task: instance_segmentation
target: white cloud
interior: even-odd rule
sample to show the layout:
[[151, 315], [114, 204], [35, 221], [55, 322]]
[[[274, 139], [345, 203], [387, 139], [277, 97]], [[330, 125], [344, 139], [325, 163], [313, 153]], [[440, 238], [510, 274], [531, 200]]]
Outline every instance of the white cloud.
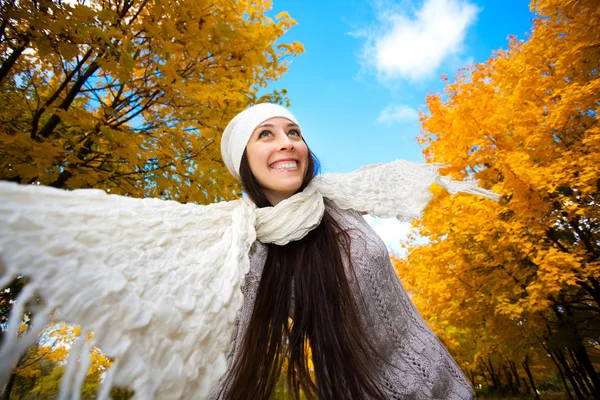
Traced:
[[417, 110], [411, 107], [404, 105], [390, 105], [382, 110], [379, 115], [377, 119], [378, 122], [388, 123], [389, 124], [394, 122], [409, 121], [419, 121], [419, 115]]
[[380, 80], [385, 81], [400, 79], [420, 81], [433, 75], [443, 62], [458, 56], [462, 51], [467, 30], [475, 20], [479, 9], [467, 0], [424, 0], [422, 6], [411, 15], [396, 5], [380, 1], [375, 3], [378, 25], [375, 29], [353, 33], [357, 37], [365, 37], [365, 42], [361, 55], [361, 61], [370, 70], [374, 70]]
[[364, 215], [363, 217], [367, 222], [383, 240], [391, 253], [394, 253], [398, 256], [405, 256], [406, 254], [405, 250], [400, 245], [400, 241], [404, 240], [407, 238], [411, 225], [407, 222], [401, 222], [394, 218], [388, 218], [384, 219], [380, 218], [374, 218], [368, 215]]

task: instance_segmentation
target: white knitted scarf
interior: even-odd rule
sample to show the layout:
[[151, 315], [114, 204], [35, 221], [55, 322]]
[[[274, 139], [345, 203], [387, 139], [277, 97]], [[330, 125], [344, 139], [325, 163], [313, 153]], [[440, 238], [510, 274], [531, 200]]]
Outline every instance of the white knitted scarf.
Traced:
[[[499, 195], [478, 187], [475, 181], [459, 182], [438, 175], [439, 165], [416, 163], [399, 160], [391, 163], [368, 166], [347, 174], [326, 174], [315, 178], [305, 190], [272, 207], [259, 209], [247, 199], [202, 206], [155, 199], [139, 199], [113, 195], [94, 189], [67, 191], [46, 187], [0, 182], [0, 289], [5, 287], [17, 276], [24, 275], [29, 279], [13, 307], [0, 351], [0, 388], [21, 356], [50, 321], [63, 321], [81, 326], [81, 336], [72, 347], [61, 385], [60, 399], [78, 398], [90, 364], [90, 347], [97, 346], [114, 361], [102, 382], [99, 398], [107, 399], [112, 386], [126, 387], [136, 392], [134, 399], [203, 399], [226, 370], [226, 353], [232, 336], [234, 320], [244, 301], [240, 288], [249, 269], [249, 250], [255, 240], [282, 245], [302, 238], [320, 223], [324, 211], [323, 196], [343, 209], [351, 209], [377, 217], [394, 217], [406, 221], [418, 218], [431, 198], [429, 187], [436, 182], [451, 193], [468, 192], [497, 200]], [[17, 334], [24, 310], [34, 311], [26, 334]], [[94, 332], [92, 341], [85, 340], [87, 332]]]

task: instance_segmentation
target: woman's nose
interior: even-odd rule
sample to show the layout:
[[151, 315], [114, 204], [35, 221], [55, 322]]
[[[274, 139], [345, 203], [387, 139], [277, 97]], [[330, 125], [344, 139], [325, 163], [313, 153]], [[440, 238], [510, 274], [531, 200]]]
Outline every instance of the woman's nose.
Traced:
[[294, 143], [292, 139], [284, 132], [283, 133], [279, 135], [279, 139], [278, 143], [280, 150], [293, 150], [294, 148]]

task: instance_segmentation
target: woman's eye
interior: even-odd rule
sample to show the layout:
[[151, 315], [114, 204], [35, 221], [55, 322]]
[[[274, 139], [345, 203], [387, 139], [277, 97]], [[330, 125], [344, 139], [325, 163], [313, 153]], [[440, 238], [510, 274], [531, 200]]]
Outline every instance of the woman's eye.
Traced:
[[265, 137], [269, 134], [271, 134], [271, 132], [267, 130], [260, 132], [258, 136], [259, 139]]
[[292, 129], [287, 133], [289, 134], [293, 134], [299, 137], [301, 136], [301, 134], [298, 130], [294, 129]]

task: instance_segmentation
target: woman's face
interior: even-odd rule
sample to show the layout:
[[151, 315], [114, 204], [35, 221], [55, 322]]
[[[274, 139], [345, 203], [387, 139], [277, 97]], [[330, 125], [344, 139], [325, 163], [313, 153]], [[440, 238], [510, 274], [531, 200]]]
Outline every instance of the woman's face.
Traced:
[[274, 117], [263, 122], [256, 127], [251, 136], [246, 147], [247, 157], [251, 171], [263, 189], [268, 200], [274, 205], [296, 193], [301, 186], [307, 169], [308, 161], [308, 149], [303, 139], [299, 126], [284, 117]]

